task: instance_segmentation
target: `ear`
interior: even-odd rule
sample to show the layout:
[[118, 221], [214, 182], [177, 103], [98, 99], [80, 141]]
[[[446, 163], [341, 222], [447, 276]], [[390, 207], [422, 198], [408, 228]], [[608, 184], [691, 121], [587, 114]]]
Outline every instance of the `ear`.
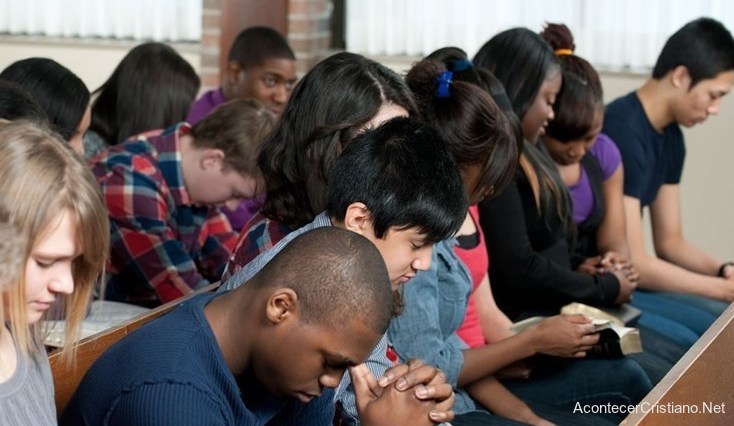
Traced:
[[364, 203], [356, 202], [349, 205], [347, 208], [343, 222], [345, 229], [355, 232], [361, 235], [365, 235], [365, 231], [372, 230], [372, 224], [370, 211]]
[[269, 322], [273, 324], [279, 324], [291, 320], [297, 319], [299, 315], [298, 304], [298, 297], [295, 291], [289, 288], [281, 288], [271, 294], [267, 301], [266, 312], [266, 316]]
[[233, 60], [229, 60], [226, 65], [226, 72], [225, 72], [227, 80], [232, 84], [236, 84], [239, 80], [239, 75], [242, 70], [241, 66], [238, 61]]
[[688, 90], [690, 86], [691, 80], [690, 74], [687, 67], [680, 65], [675, 67], [671, 73], [671, 84], [676, 88], [682, 88]]
[[224, 166], [225, 155], [223, 151], [219, 149], [209, 148], [203, 149], [200, 159], [200, 164], [203, 170], [222, 170]]

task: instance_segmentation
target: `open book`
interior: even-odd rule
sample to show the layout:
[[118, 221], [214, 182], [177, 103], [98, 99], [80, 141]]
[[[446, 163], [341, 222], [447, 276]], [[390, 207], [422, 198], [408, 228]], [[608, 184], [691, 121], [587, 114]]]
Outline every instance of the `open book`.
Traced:
[[[591, 318], [596, 332], [600, 335], [599, 341], [591, 350], [587, 351], [587, 356], [596, 358], [619, 357], [634, 353], [639, 353], [643, 351], [639, 330], [635, 328], [624, 326], [624, 320], [607, 313], [603, 310], [579, 303], [572, 303], [561, 308], [561, 313], [567, 315], [582, 314]], [[546, 317], [536, 316], [514, 323], [510, 329], [515, 332], [520, 332], [542, 321]]]
[[598, 342], [592, 349], [586, 352], [588, 357], [620, 357], [634, 353], [639, 353], [643, 351], [639, 330], [631, 327], [623, 327], [612, 323], [609, 327], [599, 332], [600, 338]]
[[[543, 321], [547, 317], [539, 316], [535, 316], [520, 321], [512, 324], [510, 328], [511, 331], [518, 333], [526, 329]], [[612, 323], [609, 319], [596, 318], [592, 318], [592, 323], [594, 327], [595, 332], [611, 327]]]
[[593, 318], [603, 318], [608, 320], [617, 325], [630, 327], [635, 325], [641, 314], [640, 310], [628, 304], [623, 304], [619, 307], [615, 308], [603, 307], [605, 308], [594, 307], [576, 302], [574, 302], [562, 307], [561, 313], [566, 315], [581, 314], [589, 316]]

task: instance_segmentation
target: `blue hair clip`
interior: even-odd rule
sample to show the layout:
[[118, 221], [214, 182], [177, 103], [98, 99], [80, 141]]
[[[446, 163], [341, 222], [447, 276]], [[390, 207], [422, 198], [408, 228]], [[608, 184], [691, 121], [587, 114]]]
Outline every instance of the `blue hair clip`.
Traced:
[[470, 60], [466, 59], [462, 59], [462, 60], [455, 61], [453, 64], [453, 71], [456, 72], [462, 72], [470, 69], [473, 68], [473, 64]]
[[448, 98], [451, 96], [450, 92], [449, 87], [452, 82], [453, 73], [450, 71], [445, 71], [440, 74], [440, 76], [436, 78], [436, 82], [438, 83], [438, 87], [436, 91], [436, 97], [441, 98]]

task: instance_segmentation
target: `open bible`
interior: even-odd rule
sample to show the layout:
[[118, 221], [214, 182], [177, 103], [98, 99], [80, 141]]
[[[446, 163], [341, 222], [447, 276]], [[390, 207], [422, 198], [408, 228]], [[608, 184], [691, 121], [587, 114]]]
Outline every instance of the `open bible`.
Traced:
[[[598, 342], [591, 350], [587, 351], [587, 356], [597, 358], [620, 357], [634, 353], [639, 353], [643, 351], [640, 335], [637, 328], [625, 326], [629, 322], [636, 321], [635, 315], [639, 317], [639, 310], [630, 306], [630, 311], [625, 311], [626, 317], [616, 316], [607, 310], [603, 310], [576, 302], [564, 306], [561, 310], [561, 314], [567, 315], [580, 314], [590, 317], [595, 328], [595, 332], [599, 333], [600, 337]], [[512, 331], [519, 332], [542, 321], [546, 317], [534, 316], [515, 323], [510, 327]]]

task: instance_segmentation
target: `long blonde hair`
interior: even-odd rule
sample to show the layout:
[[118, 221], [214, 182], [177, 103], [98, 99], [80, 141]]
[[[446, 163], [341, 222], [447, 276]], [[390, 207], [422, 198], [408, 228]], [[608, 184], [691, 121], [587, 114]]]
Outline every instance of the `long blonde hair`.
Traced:
[[[74, 260], [72, 267], [74, 291], [60, 300], [65, 309], [66, 329], [65, 342], [76, 341], [95, 285], [101, 281], [109, 249], [109, 229], [107, 212], [101, 192], [91, 172], [57, 135], [39, 125], [24, 121], [0, 123], [0, 193], [8, 208], [10, 221], [18, 230], [27, 243], [23, 256], [23, 266], [27, 263], [33, 248], [64, 211], [69, 212], [76, 224], [77, 242], [82, 254]], [[25, 299], [26, 285], [24, 266], [19, 277], [5, 292], [7, 303], [4, 319], [8, 321], [16, 344], [24, 355], [37, 354], [43, 352], [39, 324], [28, 324]], [[65, 356], [68, 361], [75, 350], [73, 345], [65, 345]]]
[[[19, 279], [21, 269], [23, 262], [23, 256], [25, 252], [25, 241], [21, 236], [17, 229], [10, 221], [9, 212], [3, 199], [0, 197], [0, 294]], [[4, 304], [0, 298], [0, 318], [4, 318]]]

